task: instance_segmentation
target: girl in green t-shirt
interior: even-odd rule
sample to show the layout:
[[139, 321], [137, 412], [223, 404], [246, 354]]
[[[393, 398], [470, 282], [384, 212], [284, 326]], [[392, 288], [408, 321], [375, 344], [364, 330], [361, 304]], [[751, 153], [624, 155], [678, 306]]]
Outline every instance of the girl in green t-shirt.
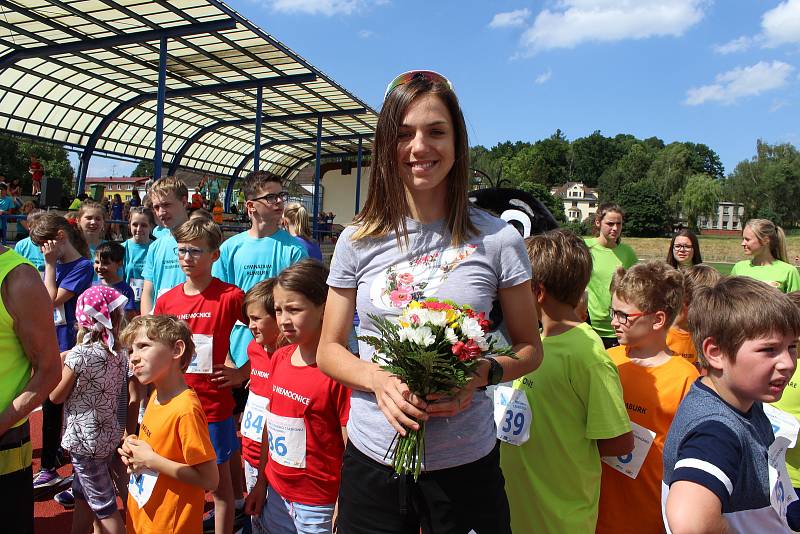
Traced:
[[745, 224], [742, 234], [742, 245], [745, 255], [752, 258], [735, 263], [730, 275], [747, 276], [762, 281], [778, 289], [784, 293], [800, 290], [800, 275], [797, 268], [787, 262], [787, 255], [784, 230], [767, 219], [750, 219]]
[[610, 283], [616, 269], [621, 266], [627, 269], [637, 262], [637, 257], [631, 247], [620, 243], [624, 218], [624, 213], [621, 207], [614, 203], [604, 203], [599, 206], [595, 218], [594, 228], [598, 237], [587, 239], [586, 243], [590, 250], [593, 264], [592, 274], [587, 289], [589, 296], [588, 307], [590, 322], [593, 328], [601, 338], [605, 347], [609, 348], [618, 344], [609, 314], [609, 310], [611, 303]]

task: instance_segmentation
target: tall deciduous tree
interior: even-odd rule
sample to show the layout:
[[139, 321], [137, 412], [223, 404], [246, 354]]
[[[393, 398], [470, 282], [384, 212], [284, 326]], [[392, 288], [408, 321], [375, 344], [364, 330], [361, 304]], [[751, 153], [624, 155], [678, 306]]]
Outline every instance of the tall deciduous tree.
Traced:
[[719, 181], [705, 174], [695, 174], [688, 178], [683, 190], [682, 201], [683, 214], [686, 218], [690, 229], [696, 232], [698, 216], [711, 217], [717, 212], [717, 206], [721, 198], [721, 185]]
[[643, 237], [652, 237], [664, 235], [667, 229], [668, 223], [667, 213], [664, 209], [664, 199], [654, 184], [647, 180], [625, 184], [621, 189], [617, 201], [625, 211], [625, 233], [632, 236]]
[[139, 161], [139, 162], [132, 172], [132, 177], [152, 177], [153, 175], [154, 167], [153, 160], [143, 160], [145, 159]]

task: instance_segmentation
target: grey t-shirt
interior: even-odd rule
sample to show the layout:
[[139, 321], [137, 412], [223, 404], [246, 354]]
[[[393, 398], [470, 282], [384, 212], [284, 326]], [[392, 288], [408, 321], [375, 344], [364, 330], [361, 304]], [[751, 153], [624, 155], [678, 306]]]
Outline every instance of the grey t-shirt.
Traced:
[[[517, 231], [502, 220], [471, 206], [470, 218], [480, 232], [461, 246], [453, 247], [444, 220], [424, 225], [410, 219], [406, 220], [409, 238], [408, 250], [399, 249], [394, 235], [352, 241], [354, 227], [345, 228], [337, 242], [328, 282], [331, 287], [357, 289], [356, 307], [360, 318], [360, 335], [378, 335], [369, 314], [380, 316], [398, 316], [403, 306], [413, 299], [434, 297], [472, 306], [475, 310], [489, 312], [500, 288], [512, 287], [531, 279], [531, 266], [521, 237]], [[469, 409], [451, 418], [431, 418], [426, 425], [426, 453], [424, 470], [437, 470], [466, 464], [487, 456], [495, 444], [495, 430], [491, 400], [482, 391], [476, 391]], [[389, 464], [392, 458], [384, 458], [395, 433], [380, 410], [372, 393], [352, 391], [348, 437], [360, 451], [380, 463]], [[371, 361], [374, 349], [359, 341], [359, 352], [362, 359]]]

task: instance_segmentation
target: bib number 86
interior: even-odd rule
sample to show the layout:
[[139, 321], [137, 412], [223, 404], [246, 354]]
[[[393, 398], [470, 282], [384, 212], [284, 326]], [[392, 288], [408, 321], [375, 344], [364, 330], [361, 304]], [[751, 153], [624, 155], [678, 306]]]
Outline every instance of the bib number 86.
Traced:
[[273, 440], [273, 436], [272, 432], [268, 432], [269, 450], [273, 453], [280, 457], [286, 456], [288, 449], [285, 443], [285, 436], [280, 436]]
[[507, 434], [507, 433], [511, 432], [511, 434], [516, 436], [522, 433], [524, 429], [525, 419], [525, 415], [521, 412], [515, 412], [512, 410], [507, 410], [504, 415], [502, 432]]

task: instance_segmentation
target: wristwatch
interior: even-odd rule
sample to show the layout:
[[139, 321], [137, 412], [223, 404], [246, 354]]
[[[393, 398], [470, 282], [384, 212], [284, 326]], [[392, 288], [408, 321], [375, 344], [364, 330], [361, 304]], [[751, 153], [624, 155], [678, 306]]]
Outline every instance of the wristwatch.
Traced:
[[502, 365], [494, 358], [487, 358], [490, 364], [490, 366], [487, 378], [487, 385], [495, 385], [499, 384], [502, 380], [504, 371]]

